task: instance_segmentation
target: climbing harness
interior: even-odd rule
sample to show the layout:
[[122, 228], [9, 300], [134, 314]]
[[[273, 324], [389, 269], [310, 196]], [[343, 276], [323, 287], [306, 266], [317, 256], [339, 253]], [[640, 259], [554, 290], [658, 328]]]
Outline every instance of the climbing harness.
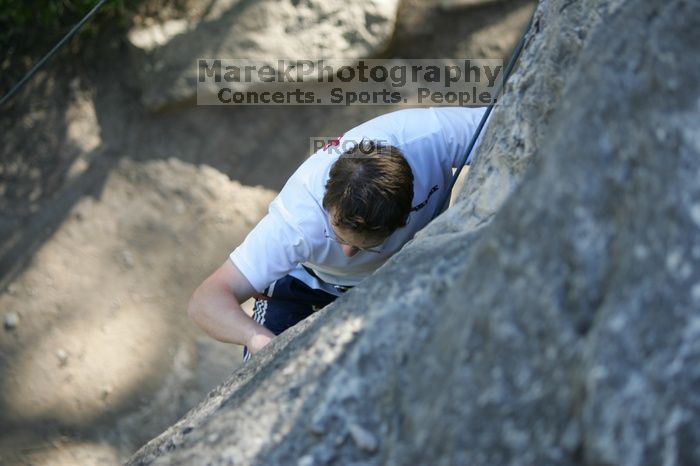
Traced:
[[[465, 152], [458, 162], [456, 170], [445, 193], [441, 202], [441, 208], [434, 214], [433, 219], [443, 212], [448, 207], [451, 193], [463, 167], [467, 162], [469, 155], [472, 151], [496, 103], [491, 103], [485, 112]], [[524, 46], [527, 35], [531, 27], [534, 16], [534, 11], [507, 65], [502, 81], [496, 91], [495, 96], [499, 96], [503, 90], [515, 64], [517, 61]]]

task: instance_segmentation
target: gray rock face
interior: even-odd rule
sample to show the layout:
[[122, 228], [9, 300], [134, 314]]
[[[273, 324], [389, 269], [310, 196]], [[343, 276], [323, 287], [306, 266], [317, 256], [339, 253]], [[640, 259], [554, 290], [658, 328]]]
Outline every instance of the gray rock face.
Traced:
[[252, 464], [611, 465], [700, 465], [700, 196], [700, 69], [690, 65], [700, 62], [700, 3], [680, 0], [629, 0], [584, 2], [541, 1], [521, 62], [492, 120], [459, 202], [419, 235], [369, 281], [278, 338], [192, 412], [136, 454], [129, 464]]
[[196, 96], [197, 73], [196, 60], [200, 58], [245, 59], [274, 59], [270, 64], [277, 65], [275, 60], [295, 57], [304, 59], [335, 58], [349, 59], [376, 56], [386, 48], [393, 33], [399, 0], [263, 0], [259, 1], [241, 0], [222, 0], [217, 2], [204, 1], [191, 17], [135, 30], [130, 33], [131, 42], [137, 47], [135, 56], [141, 75], [139, 80], [144, 104], [152, 110], [193, 101]]

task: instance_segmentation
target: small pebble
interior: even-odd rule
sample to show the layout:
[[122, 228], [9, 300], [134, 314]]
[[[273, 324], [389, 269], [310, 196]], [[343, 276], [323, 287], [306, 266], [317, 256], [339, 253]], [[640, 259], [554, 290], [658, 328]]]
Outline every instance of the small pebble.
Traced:
[[10, 312], [5, 315], [4, 320], [4, 328], [7, 330], [13, 330], [18, 326], [19, 322], [19, 317], [16, 313], [12, 312]]
[[127, 268], [132, 268], [134, 265], [134, 260], [133, 253], [129, 250], [124, 248], [121, 252], [122, 259]]
[[353, 440], [358, 447], [362, 450], [370, 453], [376, 451], [377, 447], [377, 439], [372, 433], [367, 430], [356, 424], [350, 424], [348, 427], [349, 432]]
[[186, 207], [184, 203], [180, 200], [176, 200], [174, 209], [176, 214], [181, 215], [185, 213], [186, 213]]
[[66, 351], [62, 349], [58, 349], [55, 354], [59, 361], [60, 366], [65, 366], [67, 363], [68, 359], [68, 355]]
[[216, 443], [219, 439], [220, 438], [218, 433], [212, 433], [207, 437], [207, 441], [212, 444]]

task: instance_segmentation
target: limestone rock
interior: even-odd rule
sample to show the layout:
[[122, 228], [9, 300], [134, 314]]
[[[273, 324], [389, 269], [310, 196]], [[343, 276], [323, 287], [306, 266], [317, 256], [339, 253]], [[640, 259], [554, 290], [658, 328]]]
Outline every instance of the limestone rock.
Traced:
[[201, 2], [201, 8], [185, 19], [173, 20], [164, 24], [157, 24], [131, 31], [129, 38], [136, 48], [135, 59], [140, 75], [139, 79], [143, 103], [151, 110], [193, 101], [196, 95], [197, 74], [196, 59], [203, 58], [240, 59], [329, 58], [353, 59], [377, 56], [387, 47], [393, 33], [399, 0], [263, 0], [259, 1], [239, 0], [228, 0], [217, 2]]
[[[700, 364], [700, 139], [700, 70], [687, 64], [700, 62], [700, 3], [681, 0], [598, 0], [584, 4], [562, 0], [543, 0], [539, 5], [522, 60], [495, 114], [459, 201], [369, 279], [330, 306], [280, 336], [179, 422], [139, 451], [128, 464], [283, 464], [580, 465], [683, 465], [700, 463]], [[359, 447], [348, 428], [355, 424], [380, 440], [373, 452]], [[222, 440], [214, 445], [206, 440], [215, 432]]]

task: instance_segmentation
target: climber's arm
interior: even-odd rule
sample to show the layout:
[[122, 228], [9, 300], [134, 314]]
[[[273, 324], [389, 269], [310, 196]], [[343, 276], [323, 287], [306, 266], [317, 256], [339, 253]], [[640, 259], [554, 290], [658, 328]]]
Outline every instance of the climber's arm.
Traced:
[[275, 336], [269, 330], [256, 322], [242, 310], [240, 304], [251, 297], [256, 292], [244, 275], [237, 268], [229, 259], [201, 284], [193, 294], [189, 302], [188, 313], [191, 319], [209, 335], [219, 341], [244, 345], [254, 354], [269, 342]]

